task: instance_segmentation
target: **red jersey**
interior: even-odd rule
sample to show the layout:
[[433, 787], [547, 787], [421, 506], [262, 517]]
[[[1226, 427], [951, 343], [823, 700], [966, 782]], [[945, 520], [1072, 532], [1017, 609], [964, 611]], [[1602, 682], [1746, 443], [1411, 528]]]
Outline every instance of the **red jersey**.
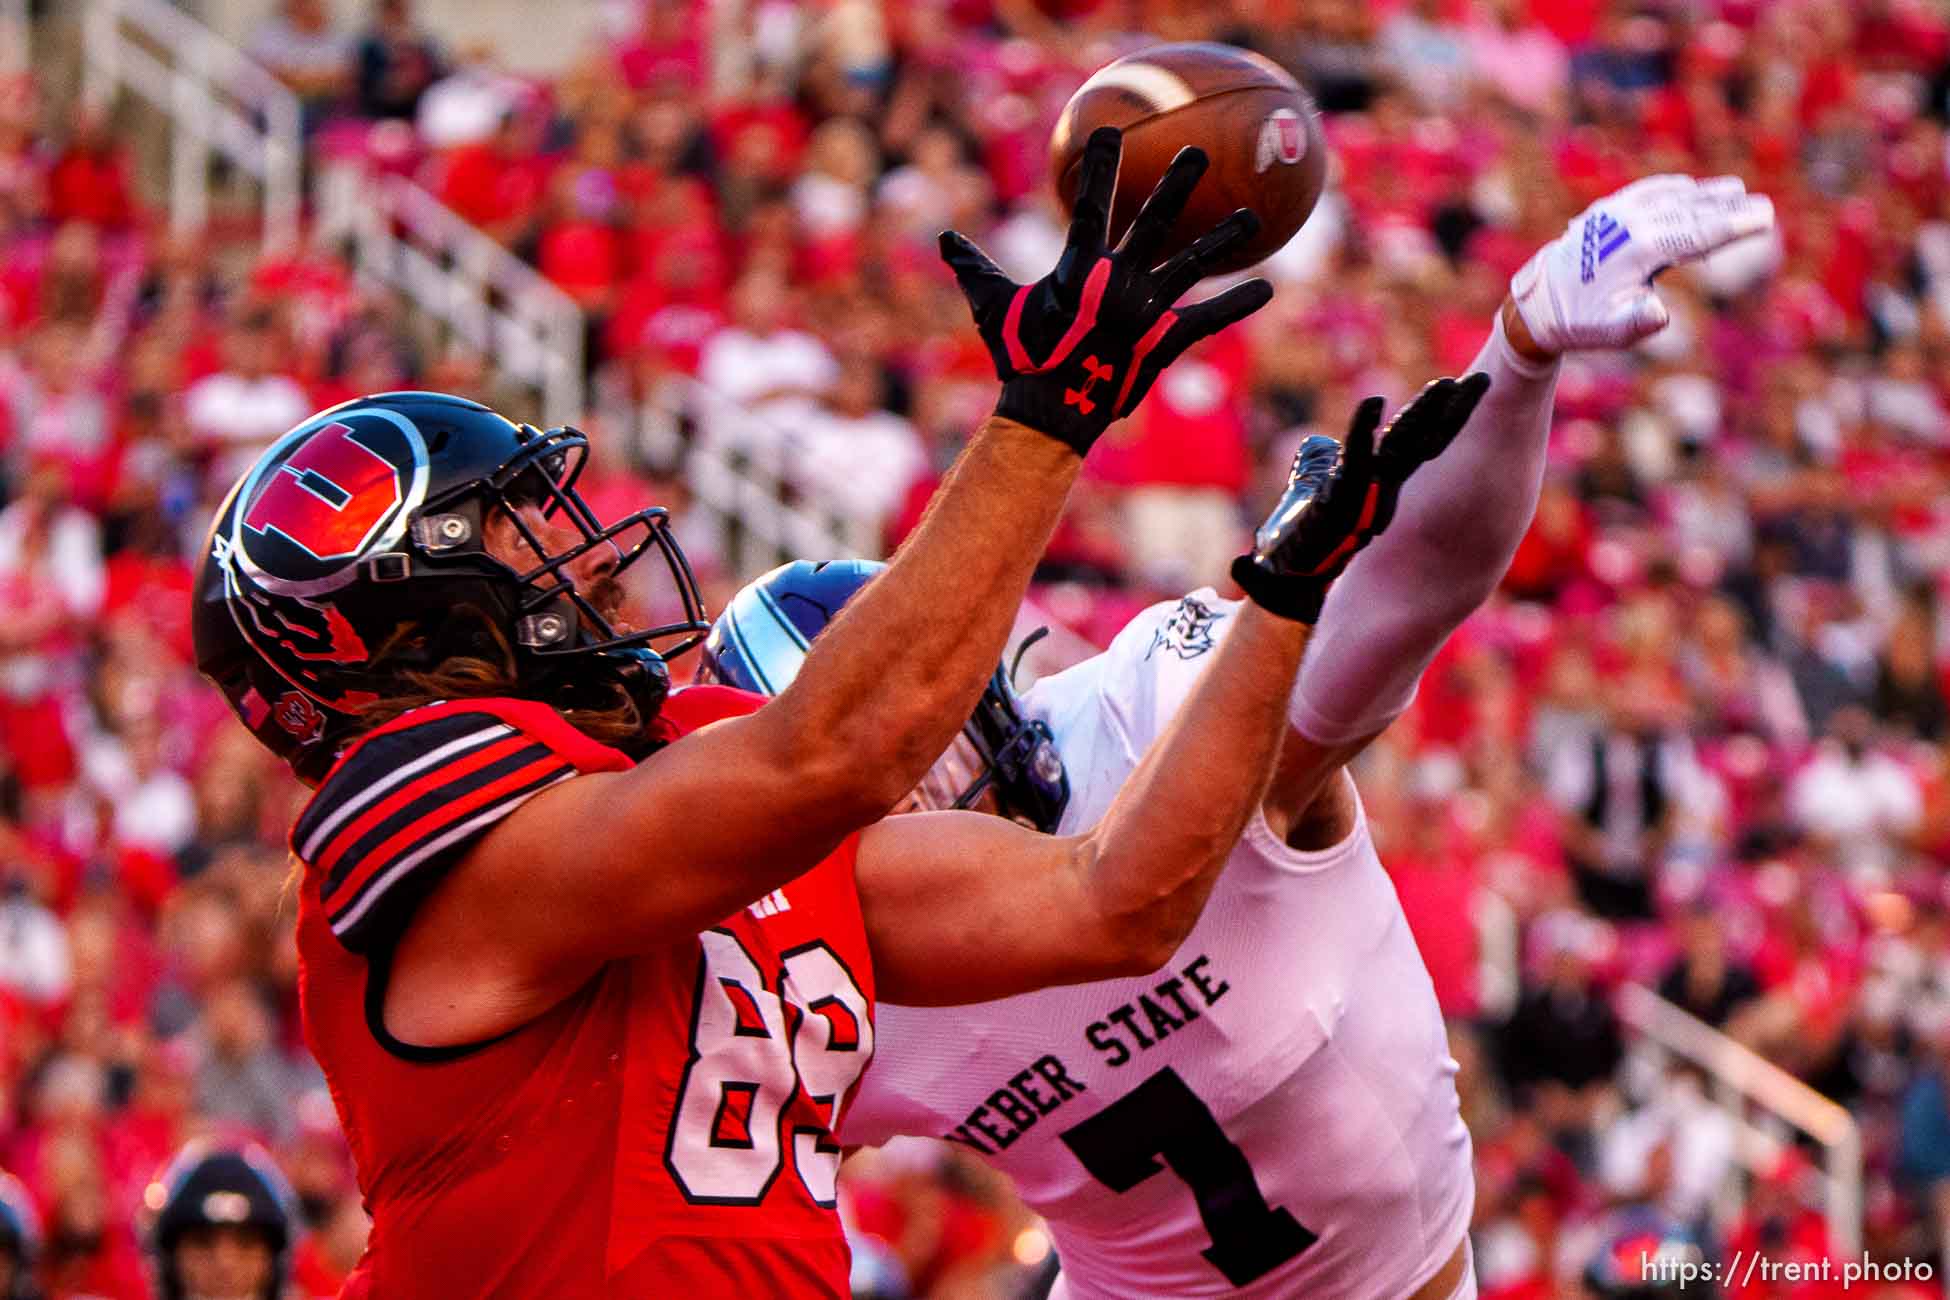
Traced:
[[[872, 974], [854, 878], [854, 839], [790, 884], [688, 941], [605, 966], [581, 991], [510, 1034], [473, 1047], [425, 1049], [393, 1041], [380, 1018], [391, 947], [416, 903], [486, 830], [539, 790], [582, 773], [627, 769], [629, 758], [582, 735], [549, 707], [500, 698], [418, 708], [363, 738], [339, 762], [293, 828], [293, 849], [305, 866], [297, 926], [305, 1038], [327, 1076], [374, 1225], [368, 1253], [343, 1294], [380, 1297], [846, 1297], [849, 1254], [834, 1207], [840, 1150], [831, 1133], [872, 1051]], [[676, 734], [759, 707], [759, 698], [716, 686], [673, 693], [662, 717]], [[646, 871], [656, 869], [655, 846], [645, 846]]]

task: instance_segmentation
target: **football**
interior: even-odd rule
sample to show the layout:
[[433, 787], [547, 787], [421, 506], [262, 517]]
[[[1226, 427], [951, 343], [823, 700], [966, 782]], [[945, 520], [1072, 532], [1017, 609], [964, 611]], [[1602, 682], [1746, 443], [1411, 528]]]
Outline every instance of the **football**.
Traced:
[[1179, 43], [1153, 47], [1115, 60], [1091, 76], [1067, 102], [1052, 133], [1050, 153], [1053, 182], [1066, 214], [1073, 202], [1082, 150], [1092, 131], [1105, 124], [1123, 129], [1123, 152], [1110, 228], [1114, 245], [1180, 149], [1193, 144], [1205, 149], [1210, 164], [1171, 234], [1169, 249], [1177, 252], [1237, 208], [1250, 208], [1263, 224], [1258, 236], [1238, 248], [1215, 271], [1237, 270], [1255, 264], [1285, 244], [1305, 222], [1321, 195], [1328, 155], [1314, 104], [1295, 79], [1275, 63], [1250, 51], [1218, 43]]

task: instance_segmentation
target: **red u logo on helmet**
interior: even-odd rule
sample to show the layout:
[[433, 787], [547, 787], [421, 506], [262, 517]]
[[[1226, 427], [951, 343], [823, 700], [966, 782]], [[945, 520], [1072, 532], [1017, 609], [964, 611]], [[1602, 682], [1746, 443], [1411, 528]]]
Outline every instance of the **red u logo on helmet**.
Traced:
[[386, 458], [359, 441], [350, 425], [334, 422], [319, 429], [266, 476], [243, 519], [244, 526], [259, 535], [276, 532], [320, 561], [357, 556], [401, 503], [398, 469]]

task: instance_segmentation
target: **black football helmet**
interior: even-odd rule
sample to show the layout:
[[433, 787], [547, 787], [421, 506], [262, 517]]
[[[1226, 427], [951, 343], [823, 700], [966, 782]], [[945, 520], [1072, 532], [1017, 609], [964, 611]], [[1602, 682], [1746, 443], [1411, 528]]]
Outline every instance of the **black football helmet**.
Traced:
[[[312, 417], [278, 440], [233, 487], [213, 522], [195, 579], [193, 628], [198, 668], [221, 688], [247, 728], [307, 780], [317, 781], [358, 729], [361, 710], [401, 689], [406, 674], [463, 654], [499, 660], [511, 649], [523, 694], [568, 709], [613, 704], [620, 688], [648, 724], [669, 688], [665, 659], [695, 646], [709, 626], [693, 576], [660, 508], [644, 508], [604, 527], [575, 490], [589, 443], [575, 428], [536, 429], [463, 398], [428, 392], [395, 392], [354, 399]], [[598, 547], [614, 548], [618, 573], [653, 550], [662, 557], [683, 604], [681, 620], [620, 634], [577, 587], [567, 566]], [[534, 565], [517, 570], [483, 549], [484, 522], [496, 508], [505, 511], [535, 555]], [[561, 551], [547, 547], [517, 511], [538, 505], [553, 525], [572, 527], [581, 540]], [[660, 653], [651, 645], [680, 637]]]
[[[798, 561], [782, 565], [745, 586], [732, 598], [705, 641], [698, 678], [770, 696], [781, 692], [796, 674], [810, 643], [852, 597], [886, 566], [877, 562], [856, 560], [823, 562]], [[968, 808], [992, 786], [1003, 814], [1047, 833], [1055, 830], [1070, 796], [1067, 776], [1046, 723], [1025, 719], [1009, 673], [998, 667], [963, 732], [966, 750], [959, 743], [931, 772], [917, 792], [919, 807]]]
[[144, 1192], [144, 1204], [154, 1215], [149, 1235], [165, 1300], [185, 1300], [187, 1291], [177, 1265], [176, 1250], [186, 1234], [198, 1229], [220, 1227], [239, 1228], [259, 1233], [271, 1252], [273, 1267], [262, 1300], [280, 1300], [287, 1274], [291, 1247], [296, 1233], [295, 1197], [284, 1177], [263, 1149], [254, 1144], [225, 1149], [194, 1141], [183, 1149]]

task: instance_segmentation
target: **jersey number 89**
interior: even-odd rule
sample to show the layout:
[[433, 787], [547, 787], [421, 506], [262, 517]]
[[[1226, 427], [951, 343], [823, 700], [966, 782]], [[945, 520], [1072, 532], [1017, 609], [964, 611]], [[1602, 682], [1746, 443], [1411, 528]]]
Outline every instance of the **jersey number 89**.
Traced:
[[760, 1205], [783, 1166], [785, 1144], [791, 1145], [795, 1170], [815, 1203], [833, 1206], [841, 1148], [832, 1140], [841, 1101], [871, 1059], [872, 1031], [866, 999], [848, 969], [826, 944], [816, 941], [782, 953], [782, 968], [770, 982], [736, 936], [714, 929], [699, 936], [703, 948], [690, 1045], [665, 1156], [666, 1167], [688, 1200], [698, 1204]]

